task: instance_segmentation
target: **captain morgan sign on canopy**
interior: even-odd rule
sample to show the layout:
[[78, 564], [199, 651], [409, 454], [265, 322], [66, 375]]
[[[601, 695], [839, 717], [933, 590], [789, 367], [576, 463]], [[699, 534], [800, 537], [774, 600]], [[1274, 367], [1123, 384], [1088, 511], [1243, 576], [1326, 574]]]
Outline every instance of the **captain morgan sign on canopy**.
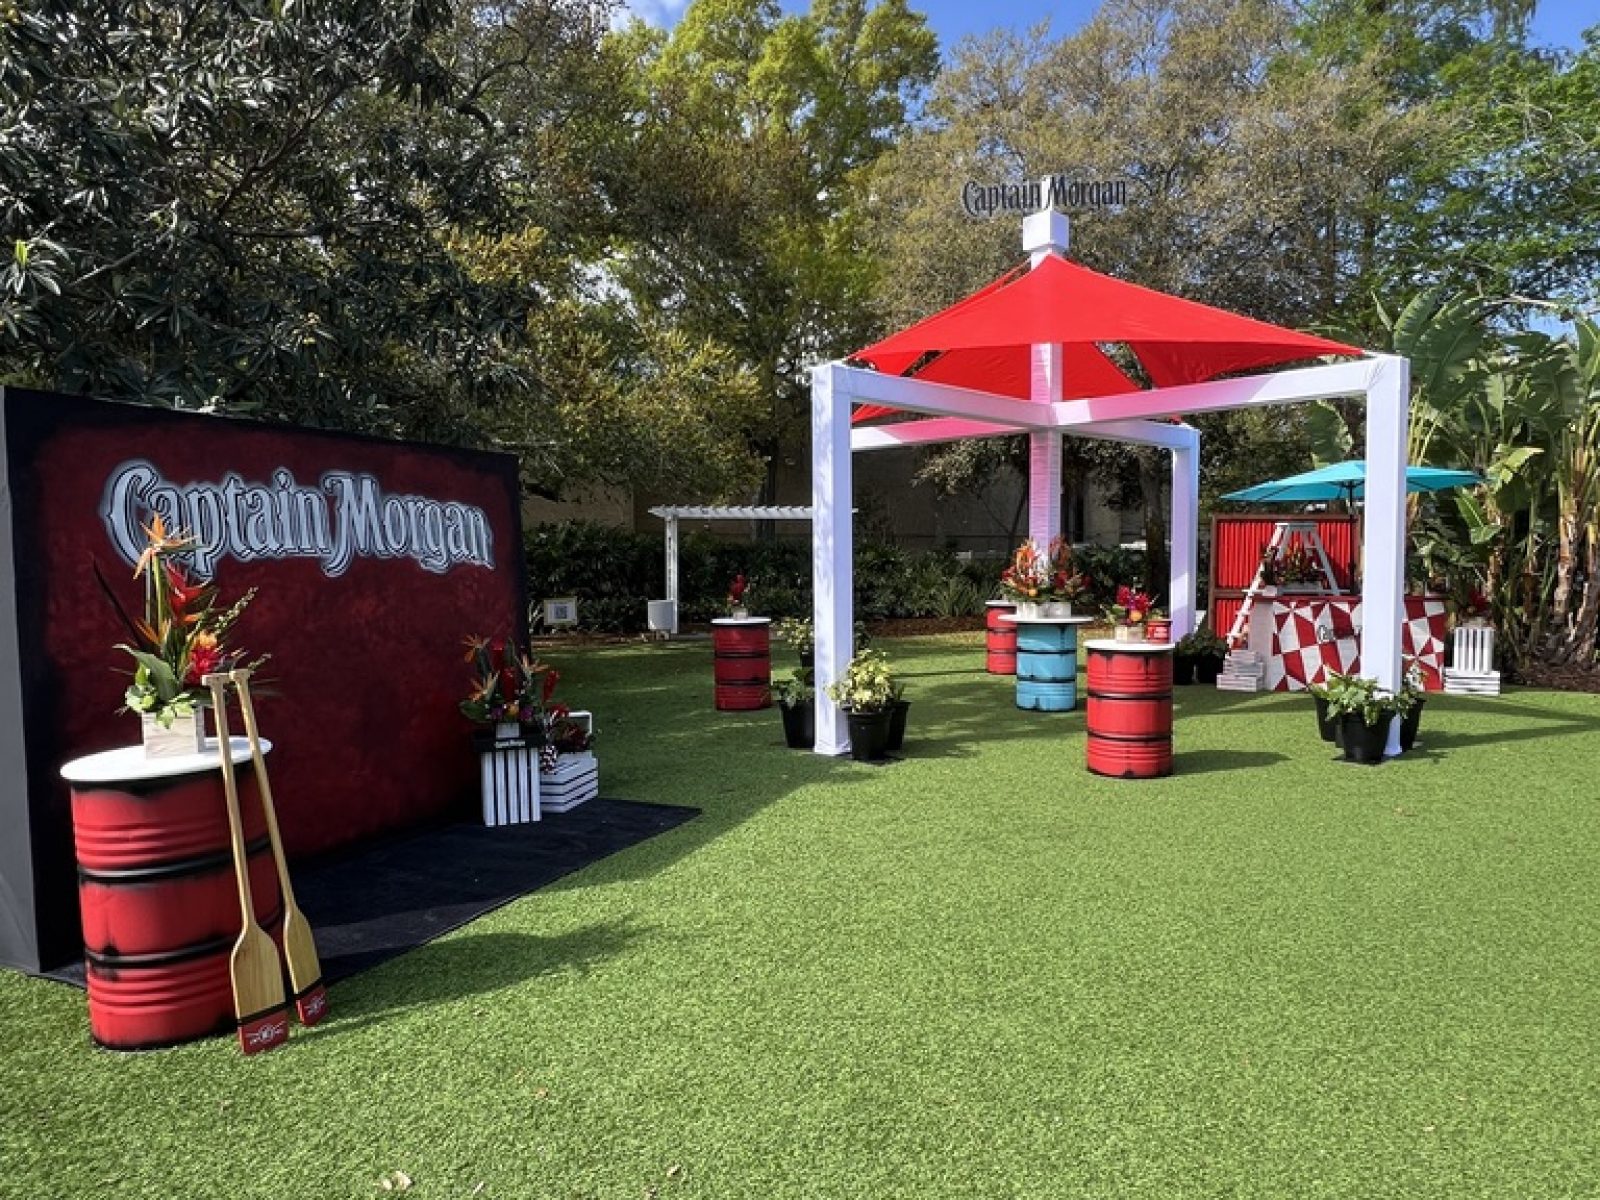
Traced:
[[969, 217], [984, 218], [1000, 214], [1028, 214], [1045, 208], [1070, 209], [1096, 209], [1127, 205], [1127, 180], [1075, 181], [1066, 174], [1057, 174], [1043, 179], [1012, 183], [981, 183], [973, 179], [966, 182], [961, 193], [962, 207]]

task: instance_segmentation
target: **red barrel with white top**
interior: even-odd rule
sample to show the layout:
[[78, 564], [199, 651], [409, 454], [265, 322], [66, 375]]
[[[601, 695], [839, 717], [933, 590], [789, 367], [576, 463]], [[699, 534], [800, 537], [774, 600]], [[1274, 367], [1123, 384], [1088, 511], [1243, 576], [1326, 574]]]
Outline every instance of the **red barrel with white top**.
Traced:
[[[96, 1043], [118, 1050], [151, 1049], [233, 1030], [235, 1019], [228, 960], [242, 925], [218, 755], [213, 741], [205, 754], [149, 759], [136, 746], [75, 760], [61, 770], [72, 786], [72, 808], [91, 1033]], [[232, 754], [248, 858], [253, 906], [259, 923], [270, 929], [282, 922], [281, 895], [246, 739], [233, 739]]]

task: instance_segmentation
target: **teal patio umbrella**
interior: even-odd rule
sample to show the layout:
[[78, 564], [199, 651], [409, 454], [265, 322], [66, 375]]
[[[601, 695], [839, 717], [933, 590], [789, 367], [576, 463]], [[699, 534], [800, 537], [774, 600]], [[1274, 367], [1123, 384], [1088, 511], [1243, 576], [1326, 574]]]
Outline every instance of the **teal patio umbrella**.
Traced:
[[[1223, 496], [1224, 500], [1263, 503], [1305, 503], [1340, 500], [1348, 502], [1364, 498], [1365, 460], [1347, 460], [1310, 471], [1252, 486]], [[1426, 467], [1413, 465], [1406, 468], [1407, 493], [1434, 492], [1483, 483], [1483, 478], [1473, 471]]]

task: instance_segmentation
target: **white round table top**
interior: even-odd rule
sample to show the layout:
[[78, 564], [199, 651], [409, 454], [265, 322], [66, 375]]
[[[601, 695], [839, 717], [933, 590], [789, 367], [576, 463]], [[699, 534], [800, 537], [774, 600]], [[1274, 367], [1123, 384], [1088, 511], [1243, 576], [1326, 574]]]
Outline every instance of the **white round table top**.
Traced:
[[1175, 648], [1173, 642], [1132, 641], [1120, 641], [1113, 639], [1090, 639], [1083, 644], [1085, 649], [1111, 652], [1150, 653], [1170, 652]]
[[740, 618], [729, 617], [712, 619], [712, 624], [732, 626], [745, 625], [762, 625], [771, 624], [773, 618], [767, 617], [752, 616]]
[[1097, 623], [1101, 618], [1086, 616], [1053, 617], [1035, 616], [1026, 617], [1013, 614], [1003, 614], [998, 618], [1001, 622], [1052, 625], [1081, 625]]
[[[142, 744], [100, 752], [73, 760], [61, 767], [60, 776], [72, 784], [126, 783], [174, 777], [189, 774], [219, 771], [220, 759], [216, 737], [207, 737], [205, 752], [164, 757], [146, 757]], [[237, 765], [250, 761], [251, 755], [248, 737], [231, 737], [229, 746], [231, 763]], [[263, 754], [270, 752], [273, 743], [262, 738], [260, 743]]]

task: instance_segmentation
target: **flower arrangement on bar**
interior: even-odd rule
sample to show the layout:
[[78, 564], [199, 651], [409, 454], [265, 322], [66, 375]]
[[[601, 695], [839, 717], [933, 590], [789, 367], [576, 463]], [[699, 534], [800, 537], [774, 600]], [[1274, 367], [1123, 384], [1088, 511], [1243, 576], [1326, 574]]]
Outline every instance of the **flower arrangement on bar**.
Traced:
[[730, 616], [737, 619], [748, 615], [746, 600], [748, 585], [745, 575], [741, 573], [736, 575], [729, 585], [727, 597], [727, 607]]
[[[1000, 574], [1000, 588], [1005, 597], [1017, 603], [1019, 617], [1048, 615], [1071, 616], [1071, 604], [1089, 588], [1090, 582], [1086, 575], [1075, 570], [1071, 544], [1058, 535], [1042, 553], [1031, 539], [1017, 548], [1010, 563]], [[1060, 605], [1061, 609], [1042, 612], [1035, 606]]]
[[1323, 583], [1324, 579], [1320, 565], [1302, 542], [1295, 540], [1287, 546], [1275, 551], [1267, 544], [1263, 544], [1261, 556], [1261, 582], [1263, 586], [1283, 586], [1311, 583]]
[[1143, 641], [1145, 622], [1154, 610], [1152, 599], [1148, 594], [1121, 584], [1117, 590], [1115, 602], [1104, 609], [1104, 616], [1115, 625], [1114, 637], [1120, 641]]
[[[209, 706], [209, 693], [202, 683], [204, 676], [240, 668], [245, 651], [225, 645], [229, 634], [257, 592], [252, 587], [226, 608], [220, 606], [216, 583], [194, 580], [177, 560], [193, 545], [193, 537], [179, 530], [169, 532], [158, 514], [144, 530], [148, 542], [134, 569], [134, 579], [143, 579], [144, 613], [138, 620], [130, 616], [96, 567], [97, 578], [131, 640], [117, 645], [134, 659], [133, 679], [125, 693], [125, 710], [140, 713], [146, 756], [160, 757], [201, 752], [204, 747], [203, 709]], [[247, 665], [253, 671], [267, 660], [264, 655]]]

